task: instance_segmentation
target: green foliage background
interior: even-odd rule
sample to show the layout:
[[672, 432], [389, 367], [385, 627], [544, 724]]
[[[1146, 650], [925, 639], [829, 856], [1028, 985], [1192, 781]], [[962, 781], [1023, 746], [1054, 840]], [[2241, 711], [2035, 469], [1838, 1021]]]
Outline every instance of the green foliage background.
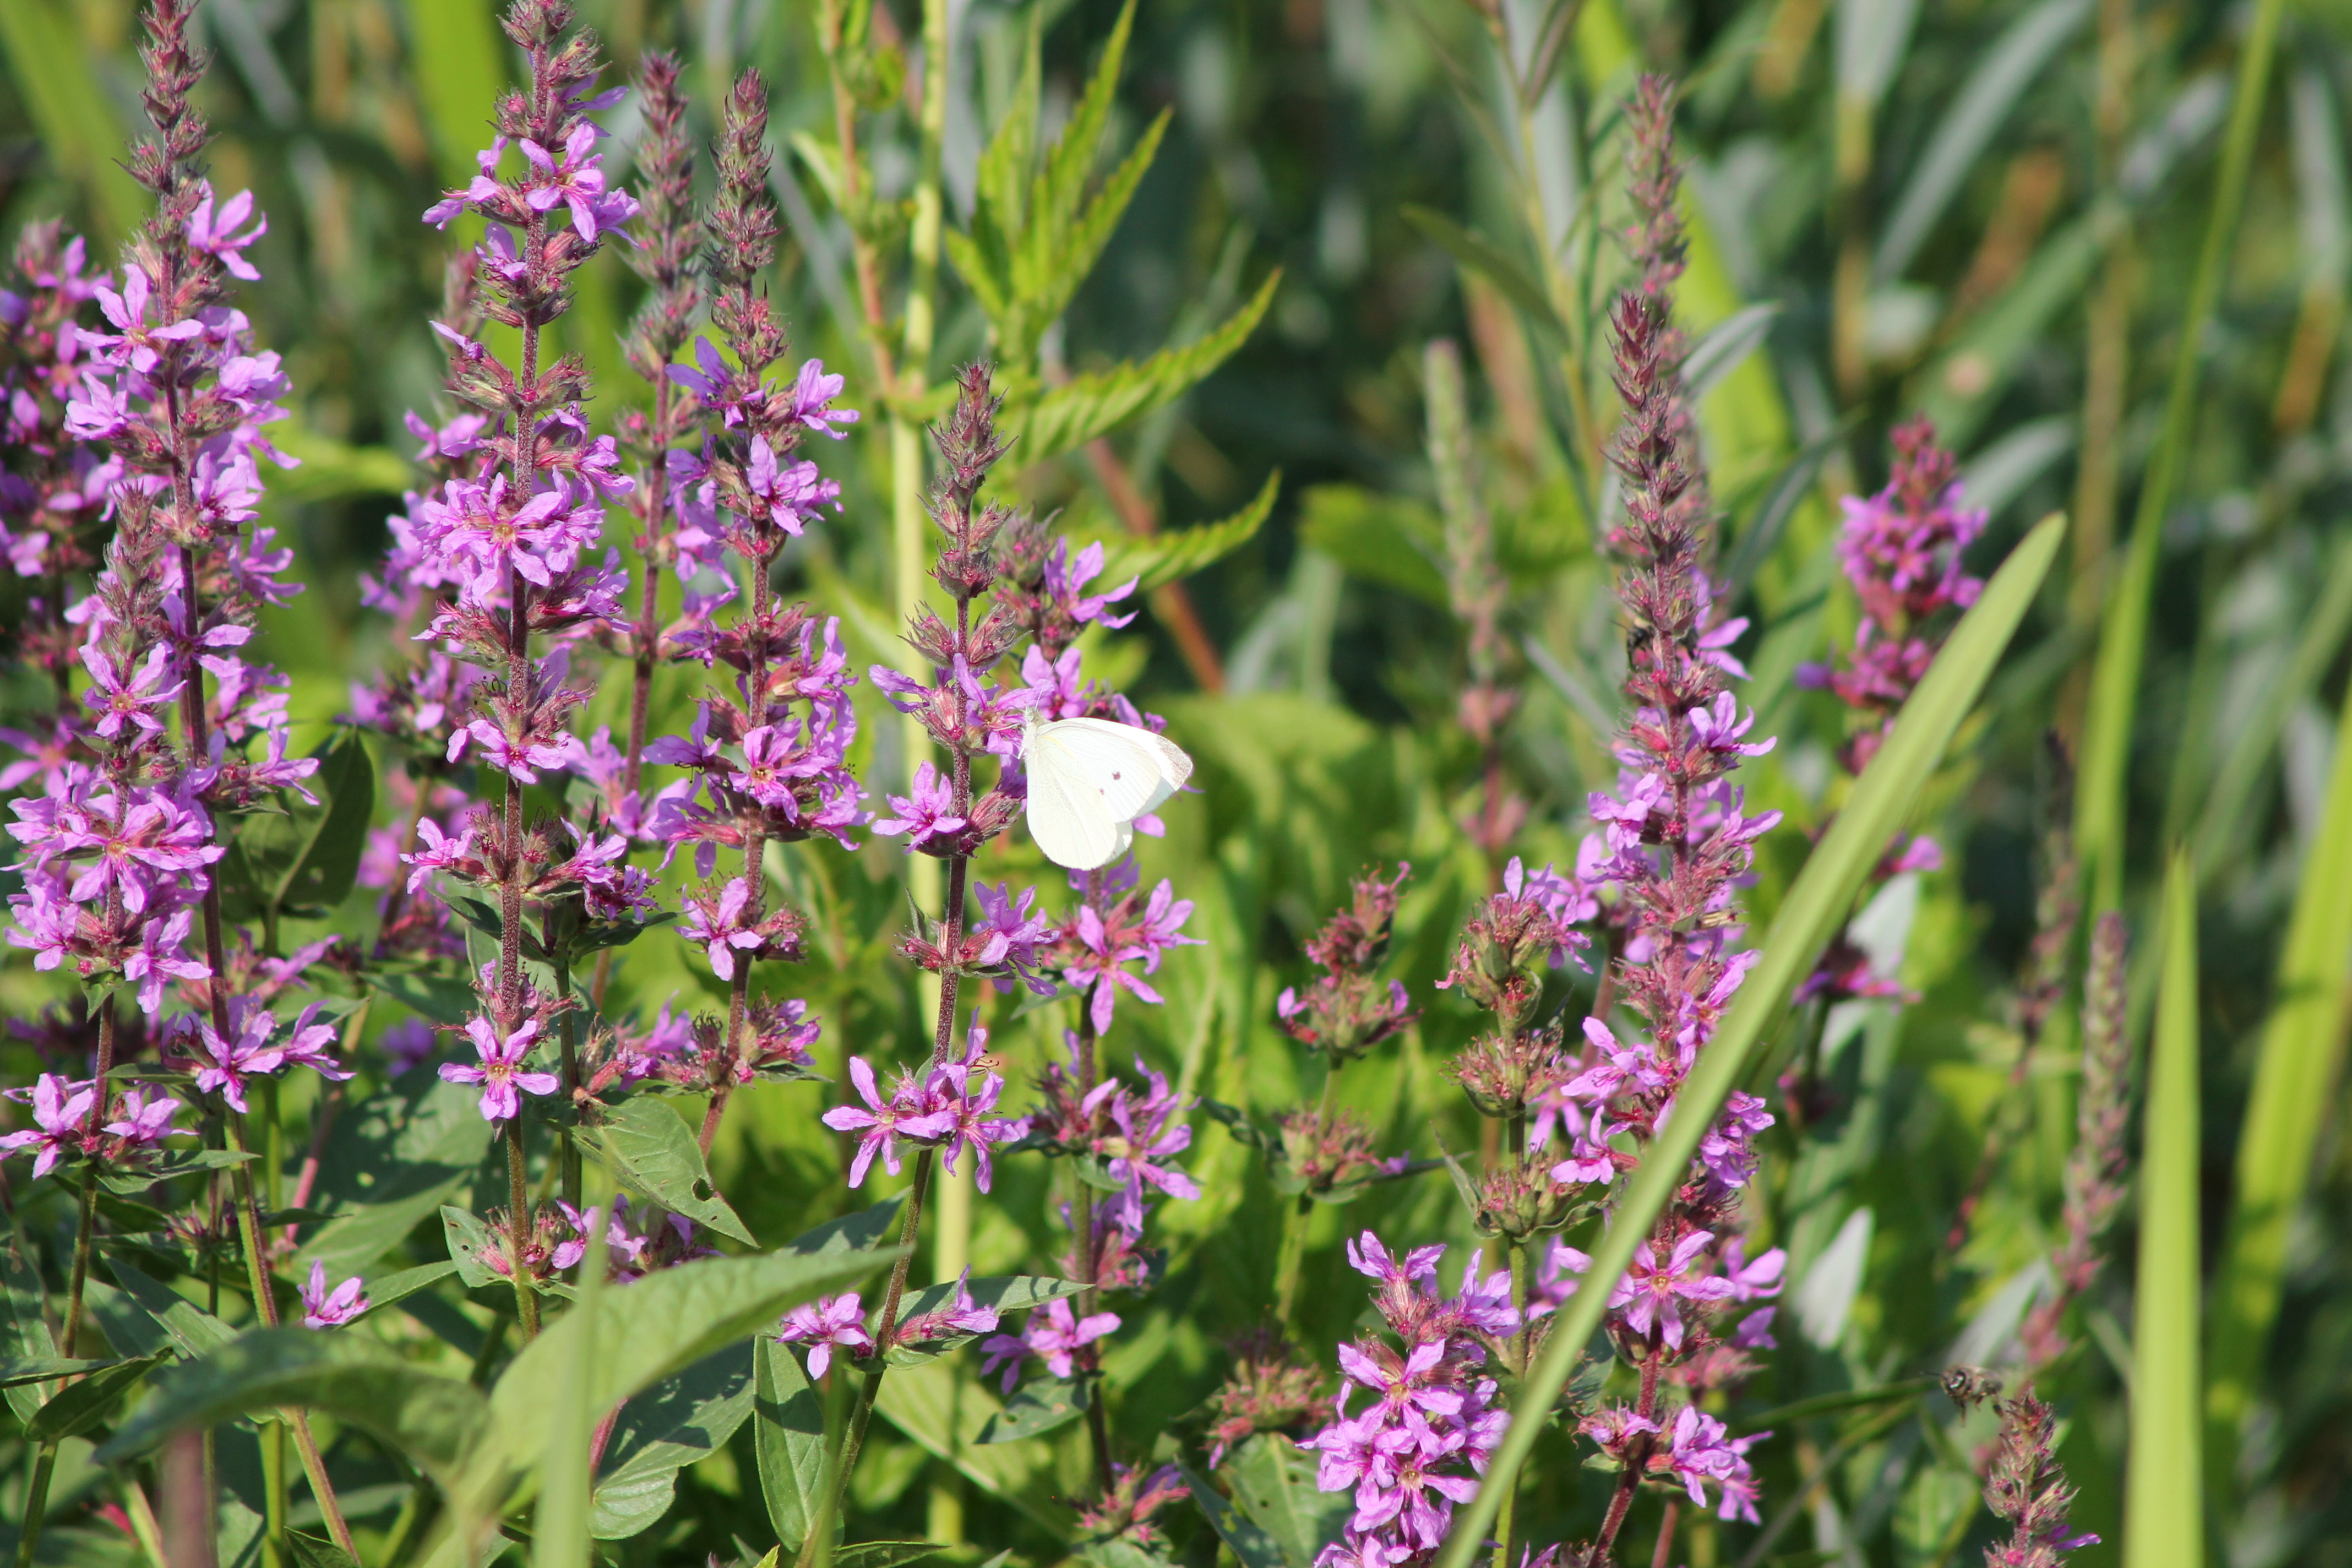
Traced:
[[[1922, 408], [1961, 454], [1973, 495], [1993, 509], [1988, 568], [2042, 511], [2074, 511], [2073, 544], [1931, 792], [1949, 868], [1897, 888], [1864, 917], [1919, 1000], [1854, 1010], [1823, 1042], [1835, 1094], [1801, 1142], [1783, 1121], [1761, 1186], [1763, 1231], [1790, 1249], [1782, 1340], [1738, 1417], [1988, 1355], [2024, 1308], [2054, 1241], [2060, 1174], [2073, 1136], [2071, 1026], [2011, 1089], [2012, 979], [2032, 929], [2046, 730], [2078, 738], [2138, 477], [2161, 441], [2165, 395], [2210, 215], [2223, 119], [2255, 12], [2083, 0], [1583, 0], [1559, 28], [1557, 80], [1517, 114], [1483, 17], [1443, 0], [1150, 1], [1138, 14], [1097, 162], [1106, 177], [1148, 137], [1132, 200], [1088, 272], [1052, 242], [1026, 314], [964, 282], [988, 250], [984, 146], [1021, 100], [1033, 27], [1042, 142], [1050, 142], [1118, 21], [1108, 0], [971, 1], [954, 9], [937, 374], [964, 358], [1008, 353], [1008, 382], [1043, 396], [1049, 370], [1106, 374], [1196, 340], [1271, 291], [1247, 340], [1199, 384], [1117, 424], [1111, 441], [1163, 525], [1244, 516], [1278, 469], [1264, 527], [1237, 526], [1188, 555], [1132, 539], [1102, 474], [1048, 427], [1016, 458], [1018, 489], [1184, 586], [1223, 662], [1223, 691], [1204, 690], [1160, 613], [1089, 647], [1089, 666], [1163, 713], [1201, 764], [1143, 865], [1196, 902], [1189, 949], [1155, 976], [1167, 1005], [1124, 1008], [1109, 1046], [1261, 1116], [1312, 1095], [1316, 1072], [1272, 1026], [1298, 945], [1365, 865], [1402, 858], [1415, 867], [1391, 965], [1425, 1008], [1423, 1024], [1344, 1093], [1392, 1149], [1477, 1131], [1440, 1069], [1471, 1021], [1433, 984], [1491, 869], [1460, 825], [1478, 805], [1479, 757], [1454, 720], [1463, 637], [1447, 607], [1420, 356], [1434, 336], [1463, 339], [1477, 374], [1482, 491], [1496, 520], [1528, 706], [1512, 727], [1510, 779], [1534, 807], [1518, 849], [1537, 862], [1573, 857], [1587, 790], [1610, 784], [1609, 698], [1621, 653], [1592, 514], [1611, 407], [1596, 312], [1621, 270], [1614, 108], [1638, 67], [1685, 80], [1689, 211], [1698, 237], [1681, 305], [1745, 348], [1699, 405], [1746, 608], [1755, 617], [1750, 697], [1780, 745], [1743, 774], [1752, 803], [1790, 813], [1750, 893], [1760, 931], [1838, 799], [1832, 756], [1843, 717], [1790, 683], [1797, 660], [1825, 657], [1854, 623], [1828, 549], [1839, 495], [1884, 479], [1888, 426]], [[2352, 1195], [2334, 1064], [2342, 1056], [2348, 796], [2336, 717], [2352, 620], [2352, 389], [2336, 353], [2352, 238], [2341, 106], [2352, 88], [2352, 23], [2339, 6], [2289, 14], [2226, 236], [2173, 502], [2158, 524], [2141, 679], [2131, 690], [2119, 876], [2140, 952], [2156, 952], [2164, 850], [2189, 845], [2199, 976], [2195, 1170], [2165, 1213], [2200, 1213], [2210, 1302], [2279, 1281], [2278, 1330], [2207, 1350], [2245, 1394], [2207, 1439], [2211, 1549], [2236, 1567], [2352, 1560]], [[326, 733], [387, 631], [357, 607], [407, 479], [403, 410], [434, 405], [440, 362], [428, 330], [448, 241], [415, 220], [467, 170], [509, 61], [483, 0], [210, 0], [215, 183], [253, 187], [271, 217], [243, 300], [297, 389], [268, 520], [295, 544], [310, 592], [274, 614], [260, 646], [293, 679], [305, 745]], [[757, 64], [773, 83], [796, 345], [848, 375], [868, 414], [828, 462], [847, 510], [794, 553], [795, 589], [844, 619], [860, 663], [898, 657], [893, 469], [848, 275], [850, 229], [825, 194], [831, 98], [808, 5], [584, 0], [624, 65], [645, 47], [681, 47], [707, 105], [736, 67]], [[1811, 1498], [1772, 1559], [1905, 1567], [1973, 1558], [1989, 1530], [1969, 1477], [1984, 1419], [1820, 1409], [1760, 1449], [1768, 1510]], [[133, 121], [136, 69], [126, 0], [0, 0], [0, 229], [65, 213], [103, 256], [138, 213], [111, 162]], [[1223, 1373], [1225, 1336], [1250, 1327], [1266, 1296], [1280, 1200], [1222, 1129], [1196, 1118], [1202, 1200], [1160, 1211], [1168, 1282], [1128, 1322], [1108, 1360], [1117, 1432], [1132, 1454], [1165, 1446]], [[898, 1377], [853, 1496], [850, 1538], [951, 1541], [975, 1564], [1002, 1548], [1054, 1562], [1084, 1446], [1066, 1426], [1052, 1442], [972, 1447], [989, 1394], [943, 1367]], [[816, 955], [790, 983], [827, 1023], [820, 1059], [913, 1054], [926, 1030], [912, 973], [891, 953], [906, 909], [905, 857], [794, 848], [774, 866], [814, 915]], [[2063, 1415], [2079, 1524], [2109, 1543], [2074, 1560], [2112, 1561], [2123, 1518], [2134, 1356], [2130, 1224], [2072, 1329], [2075, 1350], [2043, 1380]], [[817, 1121], [822, 1085], [761, 1086], [740, 1097], [713, 1173], [751, 1234], [769, 1246], [865, 1202]], [[615, 1548], [628, 1562], [754, 1554], [772, 1540], [751, 1428], [679, 1472], [679, 1507]], [[1352, 1330], [1363, 1305], [1339, 1242], [1370, 1225], [1392, 1239], [1469, 1239], [1466, 1215], [1433, 1177], [1380, 1188], [1317, 1217], [1305, 1327], [1318, 1353]], [[412, 1083], [351, 1112], [357, 1168], [396, 1146], [464, 1199], [472, 1119]], [[978, 1273], [1052, 1272], [1047, 1172], [1008, 1160], [972, 1224]], [[609, 409], [637, 395], [614, 337], [636, 284], [608, 249], [562, 327]], [[882, 204], [861, 231], [902, 249], [919, 71], [870, 118]], [[419, 1366], [462, 1376], [488, 1314], [448, 1288], [383, 1334]], [[2316, 1133], [2307, 1166], [2263, 1170], [2279, 1145], [2241, 1143], [2258, 1054]], [[720, 994], [681, 944], [656, 934], [616, 971], [618, 994], [694, 1006]], [[1539, 1449], [1521, 1530], [1568, 1530], [1601, 1479]], [[2270, 1263], [2234, 1242], [2216, 1265], [2243, 1193], [2305, 1194]], [[384, 1530], [406, 1478], [362, 1438], [346, 1445], [355, 1521]], [[1962, 1247], [1945, 1242], [1950, 1216], [1998, 1118], [2021, 1130]], [[1042, 1066], [1067, 1005], [990, 1004], [1008, 1056]], [[309, 1240], [373, 1279], [440, 1255], [382, 1237]], [[877, 781], [907, 767], [904, 731], [877, 705], [860, 764]], [[1730, 1563], [1754, 1534], [1686, 1521], [1692, 1563]], [[2094, 353], [2122, 353], [2121, 404], [2084, 413]], [[71, 1445], [53, 1500], [102, 1494], [105, 1477]], [[1024, 838], [982, 868], [1050, 883]], [[97, 1531], [56, 1531], [48, 1550], [120, 1560]], [[365, 892], [328, 921], [287, 920], [289, 938], [365, 921]], [[2102, 50], [2133, 59], [2128, 87], [2102, 107]], [[48, 994], [13, 966], [0, 978], [12, 1014]], [[1529, 212], [1566, 242], [1549, 268], [1527, 241]], [[683, 728], [694, 682], [661, 689], [660, 721]], [[620, 724], [626, 687], [609, 681], [591, 721]], [[1769, 1083], [1802, 1030], [1779, 1034], [1755, 1077]], [[299, 1149], [304, 1106], [289, 1099], [285, 1139]]]

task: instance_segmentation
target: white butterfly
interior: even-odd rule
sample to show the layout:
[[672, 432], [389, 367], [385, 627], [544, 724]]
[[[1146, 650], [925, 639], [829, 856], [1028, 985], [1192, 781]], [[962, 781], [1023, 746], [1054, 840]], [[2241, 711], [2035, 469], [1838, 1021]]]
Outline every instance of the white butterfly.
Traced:
[[1097, 869], [1122, 856], [1131, 844], [1133, 819], [1155, 810], [1186, 783], [1192, 770], [1192, 760], [1179, 746], [1147, 729], [1086, 717], [1044, 721], [1033, 710], [1025, 726], [1022, 753], [1027, 774], [1026, 818], [1033, 838], [1049, 859], [1070, 869]]

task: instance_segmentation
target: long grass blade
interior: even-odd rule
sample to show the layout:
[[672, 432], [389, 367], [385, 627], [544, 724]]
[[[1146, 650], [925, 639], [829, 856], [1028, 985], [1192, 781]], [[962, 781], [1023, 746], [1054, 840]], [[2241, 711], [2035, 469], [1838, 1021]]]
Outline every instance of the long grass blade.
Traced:
[[1676, 1187], [1717, 1110], [1738, 1082], [1756, 1045], [1850, 911], [1853, 899], [1937, 767], [1951, 738], [1974, 704], [2050, 569], [2065, 528], [2055, 514], [2041, 522], [2003, 563], [1899, 714], [1895, 729], [1784, 899], [1757, 964], [1680, 1098], [1676, 1114], [1653, 1146], [1584, 1277], [1597, 1287], [1580, 1289], [1559, 1313], [1544, 1355], [1531, 1372], [1515, 1406], [1512, 1425], [1475, 1500], [1455, 1520], [1438, 1568], [1468, 1568], [1571, 1371], [1598, 1327], [1608, 1294]]
[[2206, 330], [2213, 313], [2242, 205], [2284, 7], [2283, 0], [2259, 0], [2240, 60], [2215, 190], [2189, 300], [2180, 321], [2163, 424], [2140, 493], [2125, 563], [2108, 595], [2085, 720], [2076, 802], [2075, 847], [2089, 880], [2092, 913], [2119, 908], [2122, 896], [2128, 763], [2162, 531], [2193, 429]]
[[2198, 952], [2194, 870], [2186, 850], [2175, 850], [2168, 870], [2164, 906], [2164, 942], [2143, 1140], [2124, 1547], [2125, 1568], [2198, 1568], [2203, 1556], [2199, 1394], [2200, 1253], [2198, 1198], [2200, 1146]]
[[508, 82], [509, 46], [495, 23], [491, 0], [407, 0], [415, 77], [432, 136], [436, 169], [445, 184], [462, 187], [474, 176], [476, 151], [489, 146], [494, 132], [489, 111]]
[[48, 154], [86, 191], [98, 239], [110, 243], [127, 237], [144, 217], [146, 196], [116, 161], [124, 153], [124, 130], [102, 92], [96, 60], [87, 52], [68, 0], [0, 0], [0, 45], [6, 52], [8, 72]]
[[598, 1355], [595, 1308], [604, 1290], [607, 1261], [607, 1226], [602, 1215], [592, 1211], [586, 1251], [579, 1272], [578, 1306], [585, 1317], [574, 1346], [574, 1374], [558, 1384], [548, 1424], [548, 1437], [535, 1522], [531, 1568], [588, 1568], [593, 1487], [593, 1429], [602, 1414], [589, 1405]]
[[2308, 1191], [2315, 1149], [2346, 1047], [2347, 971], [2352, 965], [2352, 689], [2347, 689], [2321, 826], [2306, 857], [2280, 960], [2275, 1001], [2266, 1026], [2238, 1145], [2233, 1200], [2211, 1304], [2206, 1415], [2217, 1498], [2221, 1498], [2279, 1308], [2290, 1221]]

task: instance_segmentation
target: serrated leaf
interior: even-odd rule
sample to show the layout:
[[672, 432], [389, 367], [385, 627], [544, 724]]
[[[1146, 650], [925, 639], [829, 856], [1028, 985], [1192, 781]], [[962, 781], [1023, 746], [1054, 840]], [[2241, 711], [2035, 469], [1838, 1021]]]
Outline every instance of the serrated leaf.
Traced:
[[1196, 573], [1234, 552], [1256, 536], [1271, 512], [1279, 492], [1280, 470], [1271, 473], [1255, 497], [1238, 511], [1222, 520], [1177, 531], [1118, 537], [1106, 541], [1105, 581], [1115, 584], [1137, 576], [1145, 593]]
[[712, 1184], [698, 1142], [677, 1114], [662, 1100], [639, 1095], [609, 1110], [604, 1122], [582, 1139], [601, 1155], [608, 1171], [631, 1194], [679, 1214], [746, 1245], [757, 1245], [754, 1237]]
[[1206, 377], [1242, 346], [1271, 304], [1281, 275], [1270, 274], [1253, 298], [1219, 326], [1192, 343], [1077, 378], [1044, 395], [1034, 407], [1002, 421], [1000, 429], [1013, 438], [1016, 461], [1034, 464], [1069, 451], [1135, 417], [1174, 399]]
[[[2046, 518], [2016, 547], [1954, 630], [1781, 902], [1761, 949], [1762, 954], [1677, 1100], [1677, 1114], [1653, 1145], [1595, 1252], [1588, 1277], [1611, 1281], [1624, 1275], [1635, 1246], [1670, 1198], [1719, 1108], [1742, 1076], [1748, 1058], [1853, 907], [1855, 898], [1921, 795], [2039, 591], [2065, 533], [2063, 517]], [[1559, 1313], [1547, 1347], [1514, 1405], [1515, 1419], [1475, 1500], [1457, 1514], [1440, 1568], [1465, 1568], [1495, 1518], [1504, 1486], [1514, 1485], [1538, 1431], [1570, 1373], [1598, 1327], [1607, 1291], [1580, 1290]]]
[[1024, 1440], [1058, 1428], [1085, 1416], [1090, 1397], [1086, 1380], [1054, 1378], [1027, 1383], [982, 1425], [975, 1440], [982, 1444], [1000, 1444]]
[[278, 1328], [252, 1330], [198, 1360], [169, 1368], [153, 1378], [153, 1395], [100, 1451], [101, 1463], [113, 1463], [146, 1453], [176, 1432], [217, 1425], [250, 1412], [291, 1405], [320, 1410], [385, 1440], [446, 1483], [455, 1478], [458, 1460], [487, 1425], [487, 1408], [480, 1394], [466, 1383], [422, 1372], [363, 1336]]
[[778, 1541], [796, 1544], [803, 1540], [822, 1506], [827, 1445], [823, 1401], [791, 1350], [765, 1333], [754, 1340], [754, 1447], [763, 1500]]

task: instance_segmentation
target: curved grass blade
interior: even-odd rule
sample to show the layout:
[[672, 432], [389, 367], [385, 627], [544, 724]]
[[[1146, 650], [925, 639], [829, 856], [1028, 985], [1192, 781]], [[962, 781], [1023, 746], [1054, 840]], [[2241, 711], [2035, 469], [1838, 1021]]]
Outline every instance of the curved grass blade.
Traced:
[[2275, 1003], [2265, 1027], [2238, 1146], [2233, 1201], [2210, 1305], [2210, 1370], [2206, 1394], [2208, 1448], [2216, 1467], [2215, 1497], [2225, 1497], [2230, 1479], [2223, 1458], [2234, 1454], [2279, 1308], [2289, 1225], [2310, 1186], [2315, 1152], [2347, 1042], [2347, 965], [2352, 959], [2352, 690], [2347, 693], [2321, 826], [2306, 857], [2280, 958]]
[[2241, 212], [2284, 7], [2283, 0], [2260, 0], [2242, 47], [2213, 199], [2187, 308], [2181, 314], [2163, 423], [2140, 493], [2126, 561], [2107, 597], [2084, 724], [2074, 837], [2079, 859], [2089, 879], [2091, 915], [2121, 906], [2128, 763], [2162, 531], [2193, 430], [2206, 329], [2213, 314]]
[[2199, 1405], [2199, 1002], [2195, 877], [2187, 851], [2175, 849], [2168, 869], [2164, 905], [2164, 947], [2143, 1141], [2124, 1548], [2125, 1568], [2197, 1568], [2202, 1558]]
[[[1996, 574], [1900, 713], [1894, 729], [1784, 900], [1756, 966], [1682, 1094], [1677, 1113], [1653, 1146], [1585, 1275], [1589, 1281], [1612, 1283], [1623, 1275], [1637, 1246], [1682, 1180], [1703, 1135], [1744, 1070], [1752, 1051], [1851, 909], [1854, 896], [1917, 800], [1963, 719], [1969, 714], [2048, 572], [2064, 531], [2063, 517], [2053, 514], [2036, 527]], [[1514, 1408], [1514, 1420], [1475, 1499], [1455, 1520], [1438, 1568], [1467, 1568], [1493, 1524], [1506, 1488], [1514, 1483], [1570, 1372], [1598, 1327], [1608, 1290], [1580, 1289], [1562, 1309], [1543, 1358], [1530, 1373]]]

